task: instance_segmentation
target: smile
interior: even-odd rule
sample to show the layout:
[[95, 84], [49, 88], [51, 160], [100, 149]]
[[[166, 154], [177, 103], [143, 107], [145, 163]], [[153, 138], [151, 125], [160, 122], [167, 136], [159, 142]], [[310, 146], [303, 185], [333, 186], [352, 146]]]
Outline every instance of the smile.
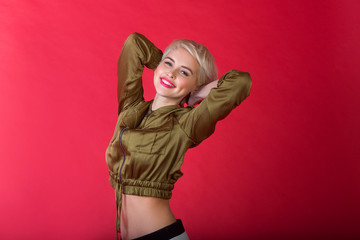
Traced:
[[160, 81], [161, 85], [167, 88], [176, 88], [176, 86], [166, 79], [164, 78], [160, 78]]

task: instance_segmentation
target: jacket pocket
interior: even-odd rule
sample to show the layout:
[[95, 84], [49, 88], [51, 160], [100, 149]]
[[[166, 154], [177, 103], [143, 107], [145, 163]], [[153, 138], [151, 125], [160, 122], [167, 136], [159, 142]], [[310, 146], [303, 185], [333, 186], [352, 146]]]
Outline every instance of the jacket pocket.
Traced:
[[152, 128], [132, 129], [126, 130], [127, 134], [131, 135], [130, 141], [128, 143], [128, 148], [130, 152], [134, 152], [150, 154], [163, 154], [165, 153], [169, 143], [170, 143], [173, 126], [173, 122], [174, 121], [170, 120], [161, 126]]
[[165, 154], [167, 146], [169, 142], [171, 129], [167, 130], [162, 129], [161, 131], [157, 130], [158, 131], [149, 131], [151, 130], [143, 131], [138, 131], [135, 133], [136, 137], [135, 151], [141, 153], [161, 154]]

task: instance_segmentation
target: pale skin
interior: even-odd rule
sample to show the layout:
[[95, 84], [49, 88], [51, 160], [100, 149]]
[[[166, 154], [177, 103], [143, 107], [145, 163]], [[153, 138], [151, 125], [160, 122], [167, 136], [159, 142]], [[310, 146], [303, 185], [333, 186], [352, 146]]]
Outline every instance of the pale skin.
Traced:
[[156, 94], [152, 106], [152, 110], [155, 110], [161, 107], [171, 105], [178, 105], [182, 99], [190, 93], [195, 91], [196, 85], [197, 74], [199, 67], [198, 63], [194, 57], [183, 48], [179, 48], [172, 51], [162, 60], [154, 72], [154, 85], [157, 93]]
[[[189, 93], [193, 93], [189, 100], [189, 105], [193, 105], [205, 98], [213, 87], [216, 87], [218, 81], [214, 81], [202, 87], [198, 88], [196, 83], [197, 75], [199, 68], [199, 64], [193, 56], [183, 48], [179, 48], [172, 51], [162, 60], [154, 72], [154, 84], [156, 91], [152, 106], [152, 112], [162, 107], [172, 105], [178, 105], [184, 97], [186, 97]], [[135, 195], [128, 195], [122, 194], [121, 226], [120, 227], [122, 239], [126, 240], [136, 238], [151, 233], [171, 224], [177, 222], [170, 208], [169, 200], [160, 198], [139, 196]]]

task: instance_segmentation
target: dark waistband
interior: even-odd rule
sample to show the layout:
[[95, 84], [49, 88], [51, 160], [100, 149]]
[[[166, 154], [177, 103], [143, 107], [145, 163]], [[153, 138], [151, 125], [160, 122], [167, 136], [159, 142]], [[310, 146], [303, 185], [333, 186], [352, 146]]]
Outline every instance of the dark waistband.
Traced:
[[169, 225], [156, 231], [140, 237], [132, 240], [168, 240], [181, 234], [185, 232], [185, 230], [181, 220], [179, 219], [177, 219], [175, 223]]

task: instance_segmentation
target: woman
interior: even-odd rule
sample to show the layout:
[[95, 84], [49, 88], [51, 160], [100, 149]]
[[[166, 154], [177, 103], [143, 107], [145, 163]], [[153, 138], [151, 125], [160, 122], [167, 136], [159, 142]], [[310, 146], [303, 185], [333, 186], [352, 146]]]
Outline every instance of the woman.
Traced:
[[[110, 182], [115, 191], [117, 207], [117, 231], [121, 233], [122, 239], [172, 239], [177, 240], [188, 239], [181, 221], [176, 219], [170, 209], [169, 202], [175, 182], [183, 175], [180, 169], [187, 149], [196, 146], [214, 132], [216, 123], [225, 117], [249, 95], [251, 84], [249, 73], [232, 70], [216, 81], [217, 75], [216, 67], [212, 56], [204, 46], [189, 40], [176, 40], [166, 49], [164, 54], [142, 35], [137, 33], [132, 33], [124, 43], [118, 64], [118, 87], [119, 115], [114, 134], [106, 151], [106, 160], [109, 168]], [[156, 94], [152, 101], [143, 101], [142, 75], [144, 66], [154, 70], [154, 82]], [[190, 106], [202, 100], [197, 107]]]

